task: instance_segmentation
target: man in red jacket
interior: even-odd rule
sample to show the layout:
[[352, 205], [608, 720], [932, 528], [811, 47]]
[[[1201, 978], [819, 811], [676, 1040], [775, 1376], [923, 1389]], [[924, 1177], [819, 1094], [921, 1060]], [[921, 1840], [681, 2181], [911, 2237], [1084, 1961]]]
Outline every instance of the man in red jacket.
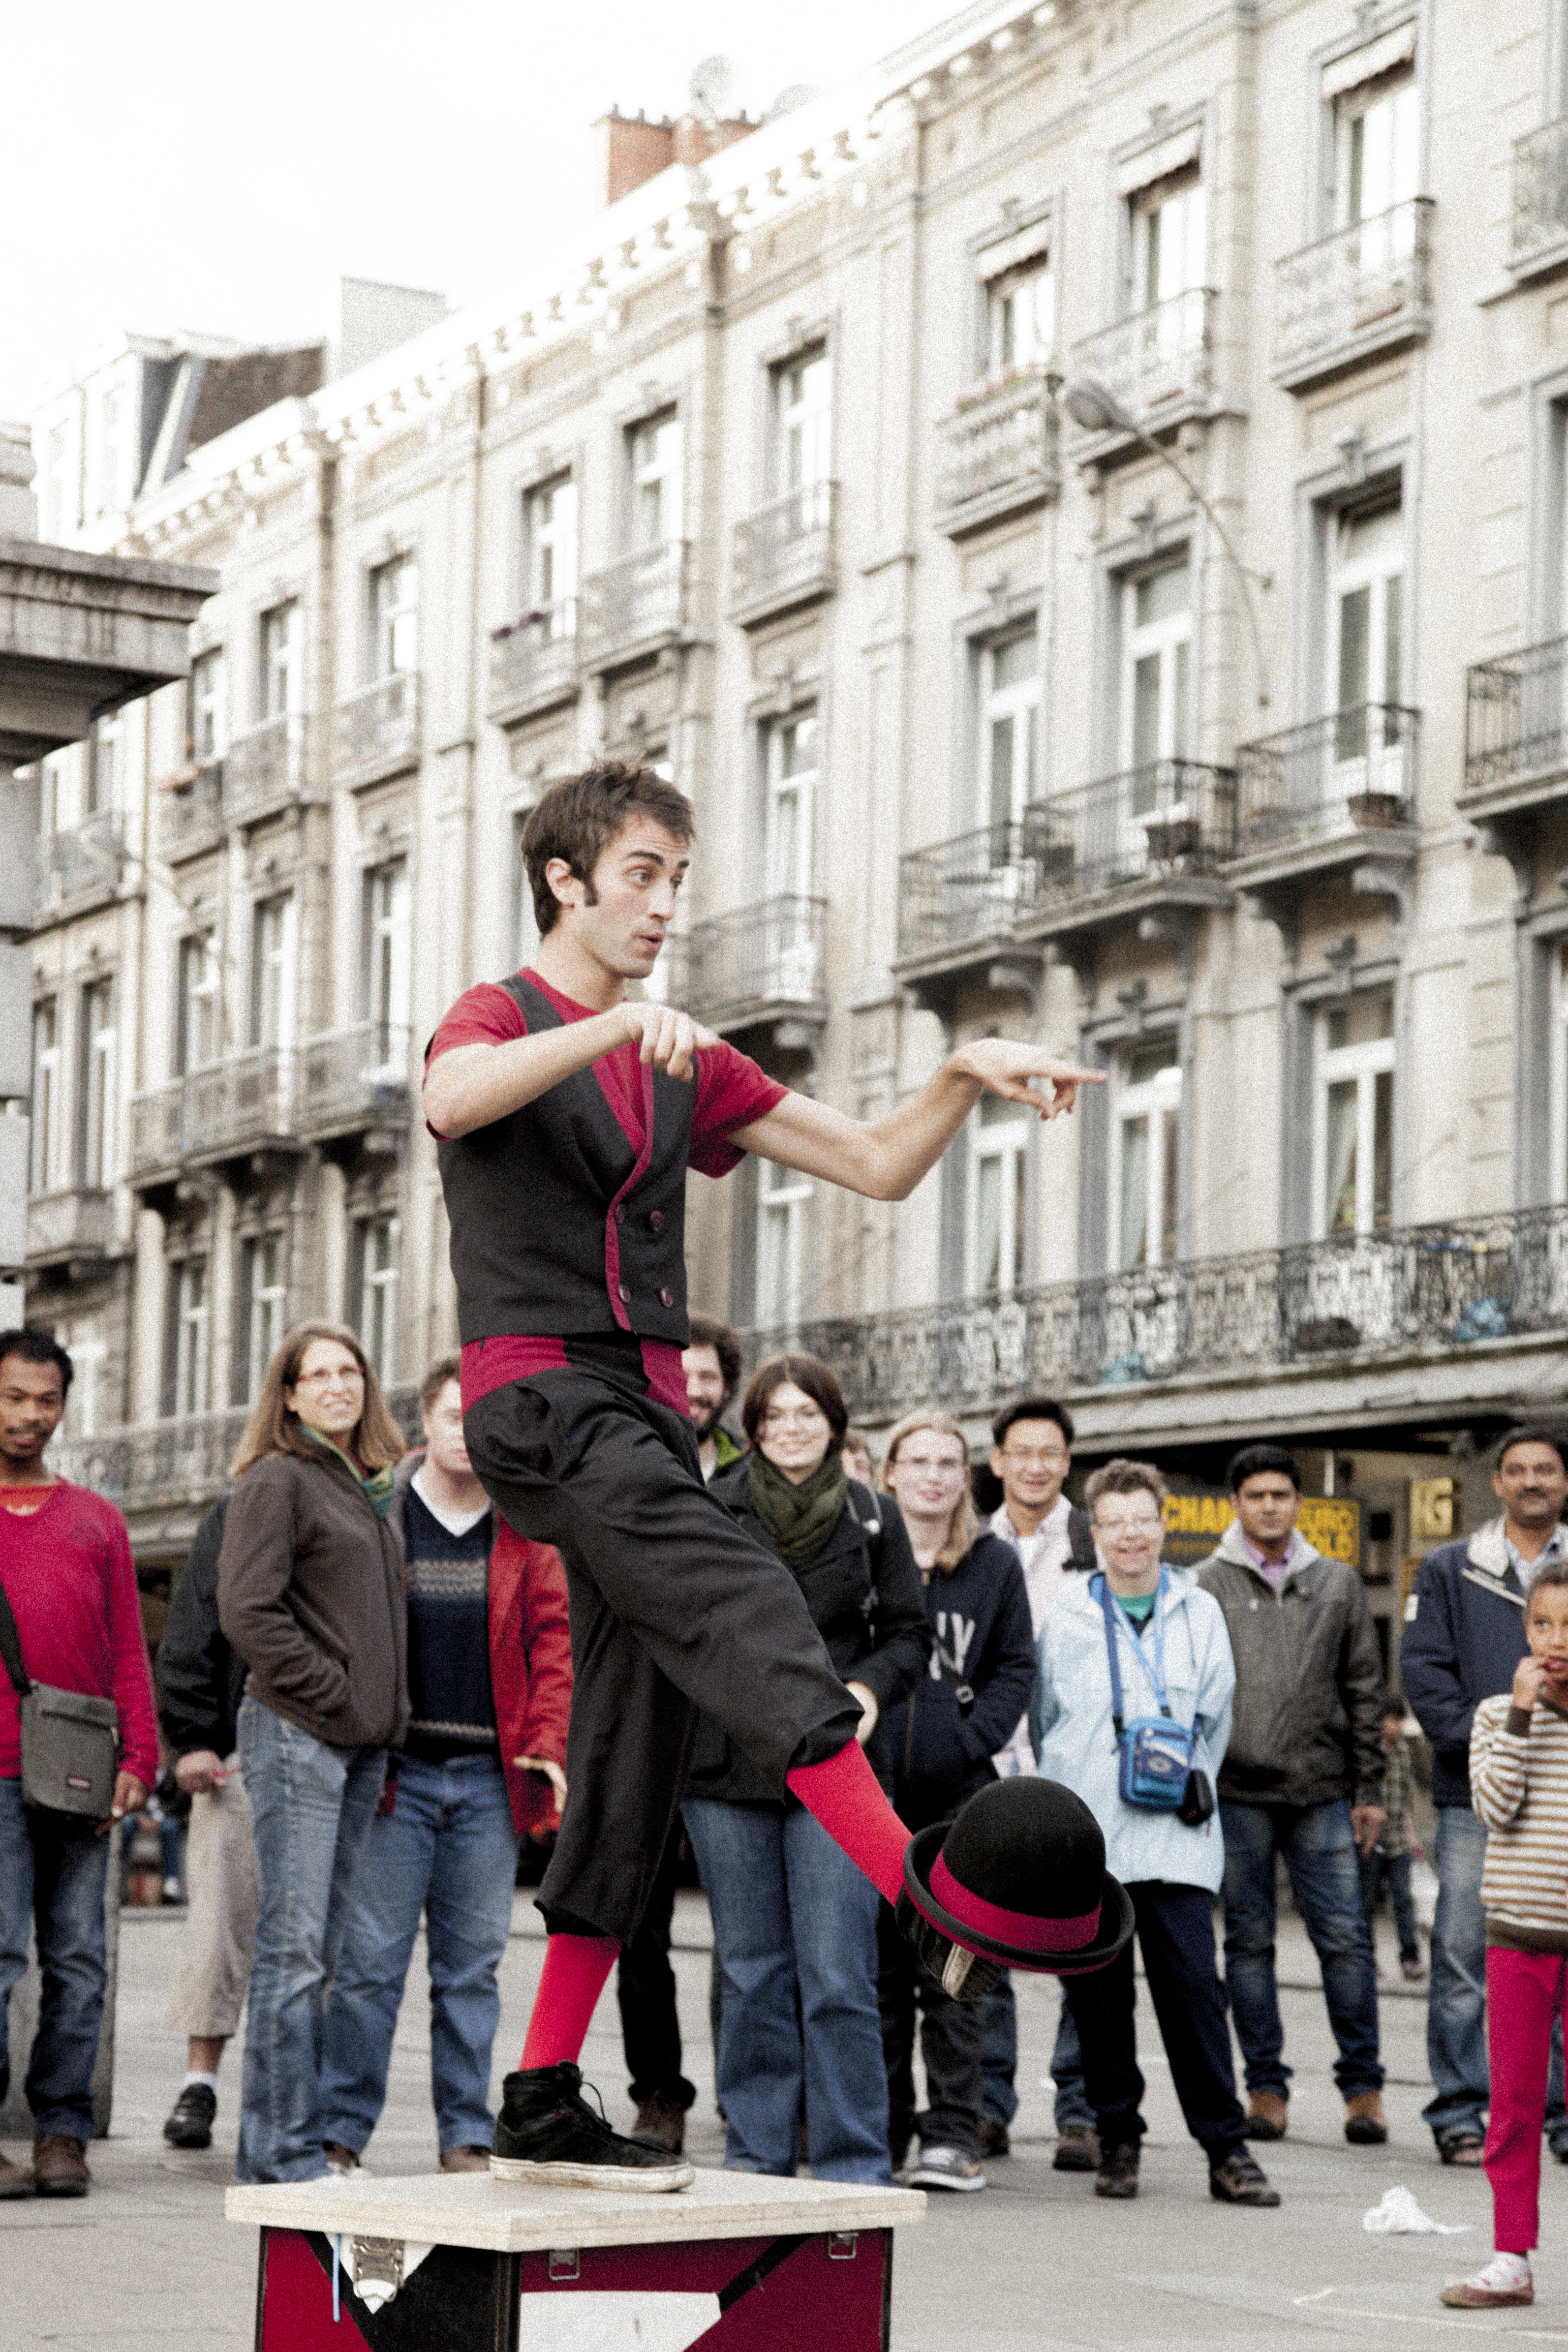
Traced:
[[[157, 1730], [149, 1661], [127, 1528], [121, 1512], [96, 1495], [53, 1475], [42, 1458], [63, 1414], [73, 1370], [70, 1358], [47, 1333], [29, 1328], [0, 1332], [0, 1583], [16, 1624], [26, 1675], [42, 1685], [113, 1700], [118, 1709], [121, 1755], [110, 1819], [140, 1811], [157, 1773]], [[27, 1967], [29, 1929], [35, 1926], [41, 1969], [40, 2013], [25, 2087], [37, 2135], [31, 2172], [0, 2157], [0, 2197], [84, 2196], [90, 2183], [84, 2150], [95, 2126], [91, 2089], [107, 1982], [104, 1911], [109, 1825], [26, 1808], [22, 1798], [19, 1706], [9, 1678], [0, 1675], [0, 2100], [9, 2088], [10, 2063], [5, 2031], [10, 1994]]]
[[421, 1913], [425, 1914], [431, 1991], [432, 2085], [442, 2171], [487, 2170], [495, 2117], [488, 2103], [492, 2044], [500, 2009], [496, 1972], [507, 1947], [520, 1840], [556, 1827], [567, 1789], [563, 1768], [573, 1686], [566, 1593], [560, 1559], [549, 1546], [520, 1538], [495, 1511], [469, 1464], [464, 1442], [458, 1358], [451, 1356], [431, 1367], [420, 1390], [426, 1450], [405, 1455], [397, 1475], [408, 1571], [408, 1670], [412, 1718], [405, 1749], [362, 1853], [328, 2008], [321, 2081], [322, 2132], [328, 2160], [339, 2171], [356, 2166], [384, 2105], [395, 2028]]

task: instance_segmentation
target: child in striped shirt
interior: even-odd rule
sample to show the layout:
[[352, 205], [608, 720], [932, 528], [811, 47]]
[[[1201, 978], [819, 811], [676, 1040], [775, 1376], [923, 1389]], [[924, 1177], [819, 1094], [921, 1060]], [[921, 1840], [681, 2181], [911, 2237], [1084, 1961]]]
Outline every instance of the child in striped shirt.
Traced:
[[1510, 1694], [1485, 1699], [1476, 1711], [1469, 1748], [1472, 1802], [1489, 1834], [1481, 1889], [1487, 1918], [1487, 2016], [1491, 2091], [1484, 2163], [1494, 2197], [1494, 2258], [1479, 2273], [1442, 2289], [1443, 2303], [1466, 2307], [1531, 2304], [1534, 2295], [1528, 2255], [1538, 2242], [1541, 2150], [1552, 2027], [1568, 1991], [1568, 1560], [1547, 1560], [1531, 1583], [1523, 1607], [1529, 1654], [1520, 1662]]

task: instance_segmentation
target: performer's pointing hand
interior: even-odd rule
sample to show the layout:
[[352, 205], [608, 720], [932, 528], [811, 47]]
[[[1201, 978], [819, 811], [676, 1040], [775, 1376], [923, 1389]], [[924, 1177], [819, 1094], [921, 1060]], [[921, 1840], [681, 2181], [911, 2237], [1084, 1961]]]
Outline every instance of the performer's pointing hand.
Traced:
[[1073, 1109], [1079, 1085], [1104, 1083], [1107, 1072], [1068, 1062], [1040, 1047], [996, 1037], [980, 1038], [956, 1051], [951, 1057], [952, 1066], [979, 1080], [988, 1092], [1033, 1107], [1045, 1120]]

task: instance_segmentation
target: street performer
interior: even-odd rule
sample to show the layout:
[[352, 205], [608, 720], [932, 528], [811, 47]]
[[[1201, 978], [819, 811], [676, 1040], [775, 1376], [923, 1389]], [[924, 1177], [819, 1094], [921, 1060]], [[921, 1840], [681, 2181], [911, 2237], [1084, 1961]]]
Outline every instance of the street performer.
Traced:
[[839, 1680], [790, 1570], [742, 1530], [705, 1489], [687, 1405], [680, 1355], [689, 1339], [682, 1212], [688, 1167], [717, 1178], [751, 1152], [878, 1200], [902, 1201], [940, 1158], [987, 1089], [1053, 1119], [1096, 1074], [1031, 1045], [986, 1037], [955, 1050], [918, 1096], [880, 1120], [866, 1123], [769, 1080], [755, 1063], [668, 1004], [627, 1000], [626, 984], [652, 974], [689, 866], [694, 813], [679, 790], [649, 771], [611, 762], [554, 784], [529, 816], [521, 843], [542, 944], [530, 970], [465, 992], [440, 1024], [427, 1051], [423, 1108], [437, 1143], [458, 1298], [465, 1440], [473, 1469], [518, 1534], [556, 1546], [566, 1568], [575, 1678], [562, 1832], [538, 1897], [550, 1940], [519, 2071], [506, 2077], [491, 2164], [502, 2176], [621, 2189], [676, 2189], [694, 2177], [678, 2158], [618, 2137], [582, 2098], [577, 2059], [603, 1983], [642, 1917], [678, 1803], [699, 1709], [716, 1720], [780, 1792], [793, 1792], [891, 1904], [904, 1897], [907, 1832], [863, 1754], [877, 1717], [872, 1693]]

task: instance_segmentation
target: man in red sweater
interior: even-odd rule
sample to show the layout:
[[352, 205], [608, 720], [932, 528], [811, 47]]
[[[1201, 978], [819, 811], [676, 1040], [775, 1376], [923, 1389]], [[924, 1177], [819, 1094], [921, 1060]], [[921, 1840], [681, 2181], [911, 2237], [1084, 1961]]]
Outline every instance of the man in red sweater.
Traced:
[[[16, 1623], [25, 1672], [38, 1684], [113, 1699], [119, 1713], [121, 1756], [110, 1817], [115, 1822], [142, 1807], [157, 1771], [157, 1732], [151, 1675], [127, 1528], [121, 1512], [97, 1496], [52, 1475], [43, 1454], [63, 1414], [73, 1370], [69, 1355], [47, 1333], [27, 1328], [0, 1333], [0, 1582]], [[9, 2088], [10, 2065], [6, 2027], [10, 1993], [27, 1968], [29, 1931], [35, 1925], [42, 1978], [40, 2014], [25, 2086], [37, 2137], [31, 2170], [0, 2158], [0, 2198], [86, 2195], [89, 2179], [84, 2149], [93, 2129], [92, 2083], [107, 1981], [104, 1913], [109, 1825], [26, 1808], [22, 1801], [19, 1703], [8, 1677], [0, 1674], [0, 2100]]]

